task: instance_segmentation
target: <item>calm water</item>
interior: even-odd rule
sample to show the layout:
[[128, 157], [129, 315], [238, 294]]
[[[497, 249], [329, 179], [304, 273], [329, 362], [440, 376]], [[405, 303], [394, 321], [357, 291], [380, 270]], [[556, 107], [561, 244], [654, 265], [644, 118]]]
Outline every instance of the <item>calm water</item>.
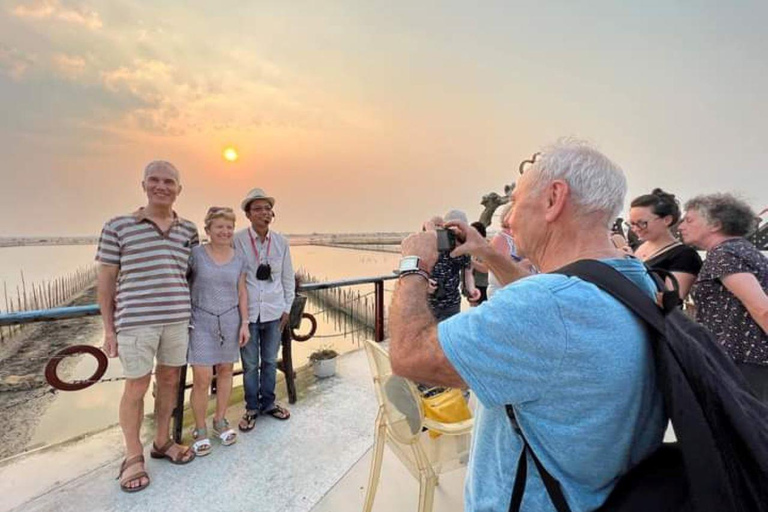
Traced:
[[[29, 447], [62, 441], [84, 433], [97, 430], [116, 423], [122, 382], [97, 384], [77, 392], [60, 392], [42, 416]], [[21, 286], [21, 269], [27, 283], [39, 283], [64, 275], [92, 262], [95, 251], [95, 246], [61, 246], [57, 247], [34, 247], [0, 248], [0, 282], [5, 281], [10, 294], [15, 294], [16, 286]], [[322, 281], [346, 278], [387, 274], [396, 268], [399, 256], [395, 254], [311, 246], [291, 248], [295, 269], [301, 268]], [[298, 367], [305, 364], [310, 353], [321, 347], [331, 346], [342, 353], [359, 347], [359, 335], [327, 337], [357, 329], [351, 326], [341, 327], [339, 320], [319, 315], [316, 337], [306, 342], [293, 344], [294, 367]], [[87, 378], [95, 369], [95, 361], [88, 357], [81, 357], [73, 372], [73, 378]], [[118, 377], [123, 374], [118, 359], [111, 359], [105, 378]], [[350, 288], [364, 294], [373, 291], [373, 284]], [[101, 345], [100, 334], [79, 342]], [[145, 411], [152, 411], [154, 404], [149, 393], [145, 401]], [[321, 308], [310, 302], [305, 311], [316, 312]], [[391, 288], [394, 283], [388, 282], [384, 288]], [[236, 378], [236, 386], [241, 384], [240, 378]], [[387, 292], [386, 303], [390, 300]]]
[[[95, 253], [95, 246], [38, 246], [36, 247], [14, 247], [0, 248], [0, 287], [5, 284], [9, 298], [17, 296], [17, 286], [20, 290], [22, 286], [22, 274], [28, 288], [31, 283], [41, 284], [74, 272], [78, 269], [92, 264]], [[5, 310], [5, 300], [0, 296], [0, 309]], [[0, 294], [4, 291], [0, 288]]]

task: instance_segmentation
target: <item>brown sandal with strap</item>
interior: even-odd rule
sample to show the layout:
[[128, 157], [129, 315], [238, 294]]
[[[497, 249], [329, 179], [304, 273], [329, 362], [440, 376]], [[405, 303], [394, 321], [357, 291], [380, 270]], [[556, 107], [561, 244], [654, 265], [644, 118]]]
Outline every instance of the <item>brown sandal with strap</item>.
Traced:
[[[162, 459], [167, 458], [172, 463], [176, 465], [184, 465], [193, 461], [196, 455], [194, 451], [191, 447], [187, 447], [175, 457], [167, 453], [169, 449], [175, 445], [175, 442], [170, 438], [160, 449], [154, 442], [151, 452], [150, 450], [150, 456], [155, 459]], [[189, 458], [184, 458], [189, 455]]]
[[[118, 477], [120, 487], [123, 492], [131, 493], [143, 490], [149, 486], [150, 482], [149, 475], [144, 471], [140, 471], [129, 475], [123, 478], [123, 475], [127, 469], [140, 463], [143, 464], [145, 460], [143, 455], [137, 455], [130, 458], [125, 458], [121, 465]], [[147, 481], [145, 484], [134, 487], [127, 486], [129, 483], [142, 480], [141, 479], [146, 477]]]
[[274, 407], [270, 410], [263, 413], [279, 420], [284, 421], [290, 419], [290, 412], [285, 408], [277, 404], [274, 404]]

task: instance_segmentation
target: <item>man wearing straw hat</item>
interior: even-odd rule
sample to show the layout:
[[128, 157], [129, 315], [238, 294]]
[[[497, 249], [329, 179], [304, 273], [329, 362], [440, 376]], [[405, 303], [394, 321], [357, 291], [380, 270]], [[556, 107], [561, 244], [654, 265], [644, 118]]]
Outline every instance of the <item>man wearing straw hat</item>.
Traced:
[[153, 161], [146, 166], [142, 182], [148, 200], [147, 204], [132, 214], [115, 217], [104, 225], [98, 244], [98, 299], [104, 327], [104, 350], [109, 357], [119, 357], [126, 380], [119, 411], [120, 424], [124, 435], [126, 457], [121, 466], [119, 477], [121, 489], [126, 492], [138, 492], [147, 487], [150, 481], [145, 469], [140, 430], [144, 415], [144, 398], [150, 383], [154, 363], [157, 384], [155, 440], [150, 454], [154, 458], [166, 458], [175, 464], [186, 464], [194, 459], [194, 452], [170, 439], [169, 426], [176, 399], [180, 368], [186, 364], [190, 310], [190, 297], [186, 276], [191, 248], [198, 244], [198, 231], [193, 223], [179, 217], [172, 207], [181, 189], [179, 171], [168, 161]]
[[241, 350], [245, 404], [245, 412], [239, 424], [239, 429], [244, 432], [254, 429], [256, 417], [260, 414], [266, 414], [280, 420], [287, 420], [291, 413], [284, 407], [275, 402], [277, 355], [280, 345], [281, 333], [287, 324], [291, 307], [295, 296], [295, 280], [288, 240], [269, 228], [274, 216], [275, 199], [259, 188], [253, 188], [240, 204], [251, 225], [235, 234], [234, 246], [245, 258], [248, 263], [248, 271], [246, 275], [246, 284], [248, 295], [250, 341]]

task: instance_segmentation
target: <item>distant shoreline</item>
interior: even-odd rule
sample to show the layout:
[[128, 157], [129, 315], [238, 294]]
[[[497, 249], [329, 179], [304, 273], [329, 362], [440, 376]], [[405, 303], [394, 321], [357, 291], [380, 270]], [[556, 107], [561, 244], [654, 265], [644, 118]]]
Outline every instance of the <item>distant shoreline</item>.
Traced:
[[[301, 234], [286, 234], [293, 246], [310, 245], [394, 245], [399, 244], [410, 232], [376, 232], [374, 233], [323, 233]], [[91, 245], [96, 245], [98, 241], [98, 236], [32, 236], [28, 237], [20, 236], [18, 237], [0, 237], [0, 248], [7, 247], [42, 246]]]

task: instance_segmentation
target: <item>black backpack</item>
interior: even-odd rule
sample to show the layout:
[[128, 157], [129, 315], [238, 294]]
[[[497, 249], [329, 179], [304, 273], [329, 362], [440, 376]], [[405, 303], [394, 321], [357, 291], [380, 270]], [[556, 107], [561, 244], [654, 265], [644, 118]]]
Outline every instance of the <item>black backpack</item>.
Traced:
[[[554, 272], [578, 277], [608, 292], [646, 322], [650, 327], [659, 386], [664, 398], [665, 407], [676, 434], [677, 442], [665, 444], [622, 477], [598, 512], [768, 512], [768, 407], [753, 395], [740, 371], [708, 330], [691, 320], [677, 306], [677, 291], [662, 291], [663, 309], [630, 280], [609, 265], [593, 260], [580, 260]], [[545, 469], [519, 429], [511, 406], [507, 406], [507, 412], [513, 427], [523, 440], [524, 448], [520, 456], [509, 511], [519, 512], [527, 475], [527, 453], [535, 464], [557, 512], [571, 512], [559, 484]]]

